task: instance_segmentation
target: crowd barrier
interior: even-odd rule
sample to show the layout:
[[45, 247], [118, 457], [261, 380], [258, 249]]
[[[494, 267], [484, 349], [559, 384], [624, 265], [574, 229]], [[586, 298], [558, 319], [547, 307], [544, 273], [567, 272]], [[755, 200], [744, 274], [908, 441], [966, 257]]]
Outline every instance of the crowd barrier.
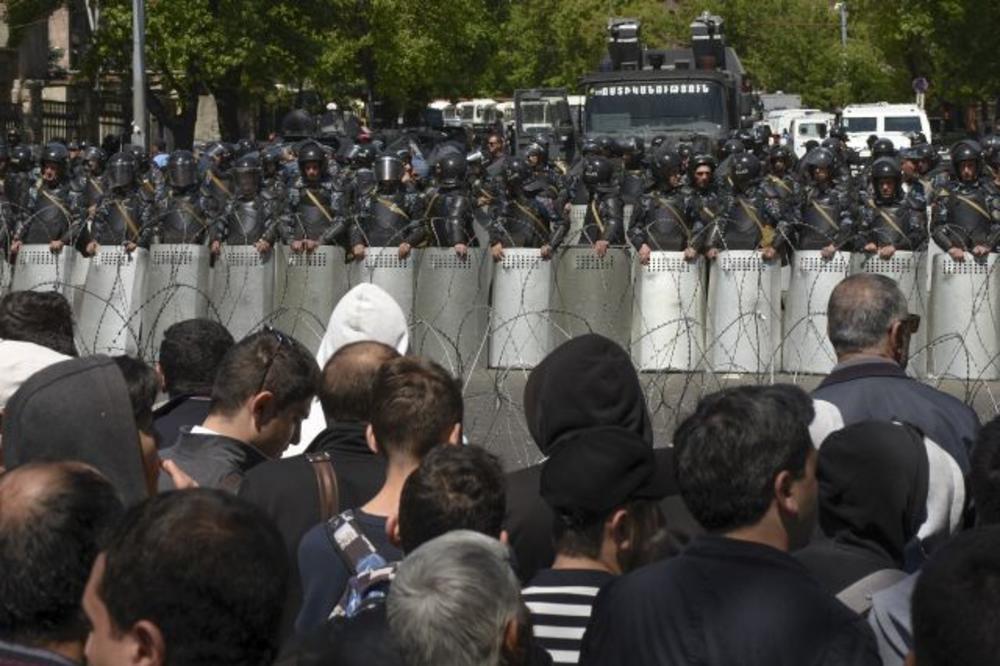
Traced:
[[628, 348], [630, 343], [632, 298], [631, 289], [632, 258], [623, 248], [610, 248], [604, 257], [598, 257], [591, 247], [566, 247], [555, 258], [554, 316], [556, 343], [587, 333], [598, 333]]
[[285, 244], [276, 247], [276, 278], [272, 318], [274, 326], [294, 337], [313, 353], [317, 351], [324, 335], [330, 315], [336, 304], [348, 290], [348, 266], [345, 262], [345, 254], [343, 248], [332, 246], [322, 246], [310, 253], [293, 253]]
[[223, 247], [212, 271], [211, 295], [214, 306], [213, 316], [226, 326], [237, 340], [269, 322], [273, 307], [275, 279], [274, 252], [260, 254], [253, 245], [243, 246], [234, 245]]
[[994, 380], [1000, 379], [998, 332], [998, 316], [1000, 312], [1000, 280], [997, 273], [997, 254], [991, 254], [983, 261], [973, 259], [970, 254], [961, 263], [942, 253], [935, 258], [933, 268], [931, 306], [928, 336], [930, 348], [930, 373], [939, 378]]
[[838, 253], [829, 259], [824, 258], [820, 251], [796, 251], [792, 258], [789, 285], [786, 293], [782, 321], [781, 362], [782, 370], [787, 373], [827, 374], [836, 364], [836, 356], [827, 336], [827, 306], [830, 294], [836, 285], [849, 274], [850, 266], [850, 253]]
[[513, 249], [506, 249], [504, 259], [496, 265], [492, 286], [492, 305], [489, 359], [489, 366], [497, 368], [531, 368], [538, 364], [553, 348], [552, 299], [554, 284], [553, 260], [542, 260], [537, 249]]
[[81, 354], [135, 355], [140, 351], [141, 309], [146, 299], [146, 278], [149, 260], [149, 251], [140, 248], [128, 253], [123, 247], [104, 246], [91, 258], [77, 317], [77, 331]]
[[688, 262], [681, 252], [659, 252], [651, 252], [649, 263], [644, 266], [635, 261], [634, 294], [631, 334], [631, 353], [638, 369], [646, 371], [668, 370], [689, 371], [702, 369], [704, 355], [705, 333], [705, 267], [703, 258]]
[[72, 248], [64, 247], [61, 252], [53, 253], [47, 244], [24, 245], [17, 255], [15, 267], [10, 282], [10, 290], [15, 291], [27, 290], [42, 291], [58, 291], [72, 300], [71, 277], [77, 254]]
[[184, 244], [165, 244], [154, 246], [150, 251], [147, 266], [145, 300], [142, 306], [142, 340], [146, 358], [155, 358], [165, 330], [175, 323], [191, 318], [208, 316], [211, 304], [209, 291], [210, 281], [209, 249], [204, 246]]

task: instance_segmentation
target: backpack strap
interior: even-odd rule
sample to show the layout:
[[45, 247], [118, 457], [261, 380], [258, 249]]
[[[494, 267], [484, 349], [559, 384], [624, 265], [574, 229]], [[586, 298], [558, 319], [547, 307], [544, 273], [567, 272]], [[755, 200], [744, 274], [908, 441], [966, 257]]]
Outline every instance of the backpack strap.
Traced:
[[352, 576], [356, 575], [365, 568], [364, 561], [379, 553], [377, 549], [359, 527], [353, 510], [348, 509], [338, 514], [324, 523], [326, 533], [335, 550], [340, 554]]
[[321, 521], [327, 521], [338, 513], [339, 507], [339, 490], [337, 476], [329, 453], [325, 452], [306, 453], [306, 458], [310, 464], [315, 474], [317, 484], [320, 515]]
[[874, 572], [862, 578], [839, 592], [836, 596], [838, 600], [859, 615], [866, 615], [872, 606], [872, 597], [875, 593], [896, 583], [908, 575], [899, 569], [883, 569]]

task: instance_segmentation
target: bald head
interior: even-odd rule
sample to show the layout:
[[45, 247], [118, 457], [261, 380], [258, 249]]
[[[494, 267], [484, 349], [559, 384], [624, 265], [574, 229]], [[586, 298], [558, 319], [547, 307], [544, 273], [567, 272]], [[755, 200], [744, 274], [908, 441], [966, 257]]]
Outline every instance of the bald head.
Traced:
[[82, 647], [87, 631], [80, 608], [80, 600], [93, 563], [106, 533], [122, 514], [123, 506], [112, 484], [90, 466], [72, 462], [29, 464], [0, 475], [0, 571], [18, 573], [0, 577], [0, 640], [31, 646], [42, 647], [79, 641]]
[[852, 354], [864, 353], [881, 354], [888, 348], [888, 338], [892, 324], [905, 318], [908, 314], [905, 296], [893, 280], [885, 276], [868, 273], [861, 273], [848, 277], [838, 284], [831, 294], [828, 305], [828, 336], [839, 358]]
[[398, 357], [399, 353], [390, 346], [375, 341], [360, 341], [343, 346], [331, 357], [324, 368], [319, 397], [327, 422], [369, 422], [372, 406], [372, 389], [375, 377], [380, 367], [388, 361]]

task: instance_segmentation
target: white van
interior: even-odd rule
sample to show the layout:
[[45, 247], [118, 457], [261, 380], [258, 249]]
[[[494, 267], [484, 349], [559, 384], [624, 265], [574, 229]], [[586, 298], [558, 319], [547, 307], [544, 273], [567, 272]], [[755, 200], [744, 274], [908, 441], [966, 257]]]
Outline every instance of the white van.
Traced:
[[913, 104], [889, 104], [884, 101], [873, 104], [858, 104], [845, 106], [842, 116], [842, 122], [847, 132], [849, 146], [864, 157], [869, 155], [867, 140], [870, 135], [876, 135], [880, 138], [889, 138], [897, 149], [908, 147], [910, 143], [909, 135], [920, 131], [926, 136], [928, 143], [932, 141], [930, 124], [925, 111]]
[[806, 154], [806, 143], [813, 141], [821, 144], [828, 134], [829, 128], [835, 123], [835, 115], [827, 113], [817, 112], [795, 118], [791, 121], [789, 128], [789, 146], [799, 159]]

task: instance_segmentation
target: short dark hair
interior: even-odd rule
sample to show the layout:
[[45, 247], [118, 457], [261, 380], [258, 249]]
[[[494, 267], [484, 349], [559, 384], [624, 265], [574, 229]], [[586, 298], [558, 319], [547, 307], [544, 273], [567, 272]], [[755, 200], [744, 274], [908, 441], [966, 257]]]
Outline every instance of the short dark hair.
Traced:
[[318, 395], [326, 420], [338, 422], [367, 422], [371, 420], [373, 387], [378, 370], [383, 363], [399, 357], [399, 353], [390, 346], [374, 341], [361, 341], [348, 344], [339, 349], [333, 354], [324, 367]]
[[249, 399], [261, 391], [271, 391], [275, 397], [275, 410], [280, 411], [294, 404], [309, 400], [315, 396], [320, 378], [320, 370], [315, 360], [305, 347], [293, 338], [274, 329], [269, 329], [247, 336], [229, 350], [218, 367], [211, 395], [210, 413], [232, 414]]
[[1000, 417], [996, 417], [981, 428], [971, 455], [971, 465], [969, 477], [969, 487], [975, 506], [977, 525], [1000, 525]]
[[399, 528], [403, 551], [409, 553], [424, 543], [451, 530], [468, 529], [498, 538], [502, 530], [506, 504], [506, 484], [503, 470], [497, 458], [483, 449], [475, 446], [439, 446], [429, 452], [416, 470], [407, 478], [401, 493], [399, 511]]
[[154, 370], [141, 360], [125, 355], [112, 357], [123, 376], [128, 389], [129, 396], [137, 428], [144, 432], [149, 433], [153, 432], [153, 410], [159, 390], [157, 376]]
[[75, 357], [77, 353], [74, 338], [72, 309], [67, 299], [57, 291], [16, 291], [5, 295], [0, 301], [0, 339], [28, 342], [43, 346], [65, 355]]
[[210, 488], [168, 492], [149, 499], [130, 509], [111, 538], [106, 554], [104, 573], [97, 590], [117, 631], [126, 630], [142, 619], [153, 622], [164, 635], [167, 665], [194, 664], [240, 665], [247, 664], [270, 664], [276, 655], [282, 607], [287, 585], [288, 565], [286, 549], [277, 530], [260, 509], [227, 493]]
[[234, 346], [235, 342], [230, 332], [220, 323], [212, 320], [199, 318], [177, 322], [166, 329], [159, 351], [159, 361], [167, 394], [171, 397], [188, 394], [210, 396], [217, 369], [227, 352]]
[[[113, 485], [94, 469], [81, 463], [63, 462], [59, 463], [29, 463], [0, 476], [0, 572], [0, 633], [1, 640], [30, 646], [43, 646], [49, 643], [85, 640], [89, 628], [81, 609], [81, 599], [94, 561], [109, 530], [124, 512], [123, 504]], [[34, 492], [18, 483], [31, 474], [47, 474], [43, 491]]]
[[675, 432], [674, 443], [677, 460], [677, 478], [682, 497], [693, 515], [705, 529], [711, 532], [723, 532], [757, 523], [768, 510], [774, 495], [773, 483], [779, 473], [788, 469], [797, 478], [802, 477], [812, 445], [808, 428], [814, 414], [810, 397], [797, 387], [785, 385], [768, 387], [744, 386], [719, 391], [703, 398], [692, 415], [683, 421]]
[[960, 534], [940, 549], [924, 567], [915, 587], [912, 598], [912, 626], [916, 661], [919, 666], [959, 666], [994, 663], [1000, 651], [1000, 571], [1000, 525], [976, 529]]
[[415, 357], [401, 357], [383, 364], [374, 383], [371, 425], [377, 442], [389, 459], [400, 454], [420, 461], [435, 445], [444, 443], [454, 425], [463, 419], [463, 404], [459, 383], [443, 367], [431, 361]]
[[[633, 558], [638, 566], [656, 560], [674, 544], [666, 544], [668, 537], [664, 530], [665, 522], [657, 502], [644, 499], [631, 500], [602, 515], [557, 513], [553, 525], [553, 541], [556, 554], [596, 559], [600, 556], [605, 523], [618, 509], [624, 509], [628, 514], [628, 523], [626, 527], [630, 532], [629, 540], [636, 550]], [[630, 571], [635, 566], [625, 566], [624, 571]]]
[[863, 351], [879, 344], [887, 335], [892, 322], [901, 319], [908, 314], [906, 299], [896, 283], [889, 277], [872, 273], [859, 273], [846, 278], [835, 287], [828, 301], [827, 318], [827, 333], [837, 355]]

